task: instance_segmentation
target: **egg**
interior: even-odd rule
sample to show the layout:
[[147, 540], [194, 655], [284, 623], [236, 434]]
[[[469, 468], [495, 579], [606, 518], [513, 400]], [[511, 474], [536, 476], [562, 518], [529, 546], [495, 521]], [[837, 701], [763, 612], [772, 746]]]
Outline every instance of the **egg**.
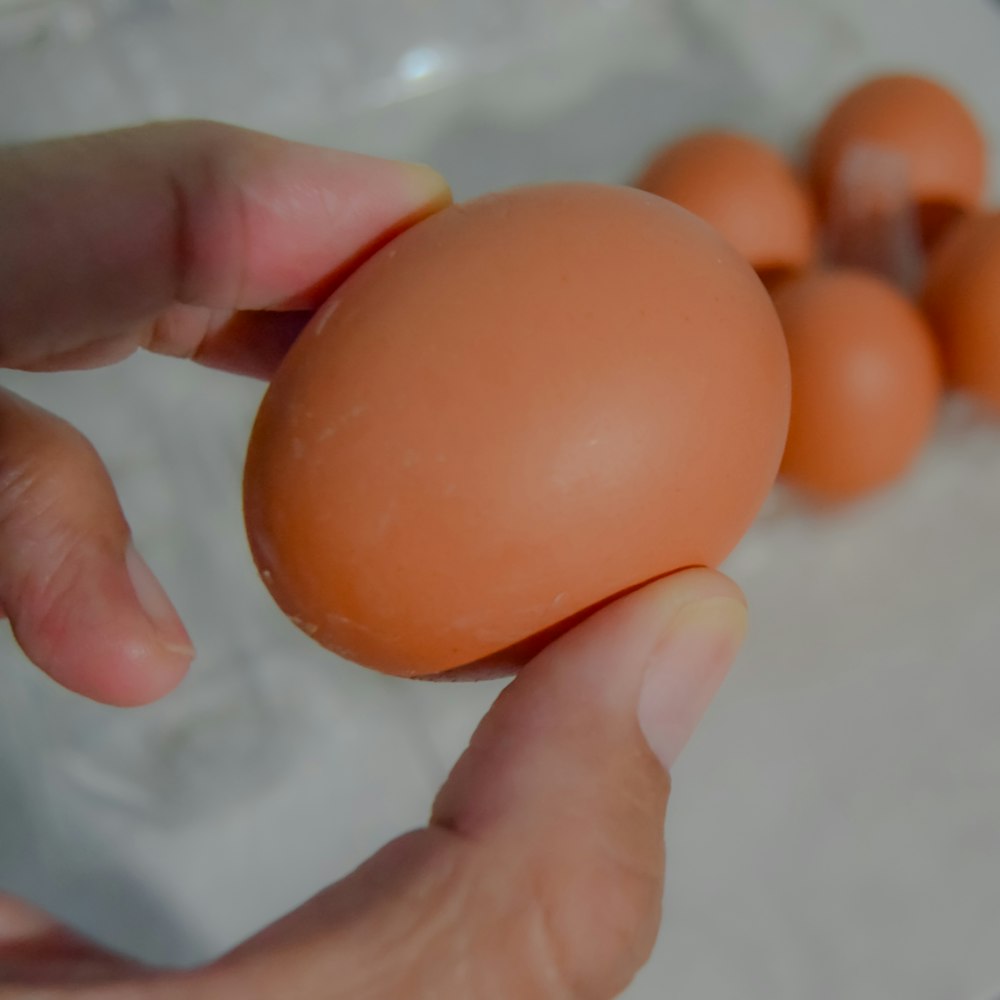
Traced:
[[931, 258], [923, 296], [923, 304], [942, 346], [947, 376], [952, 384], [984, 402], [1000, 414], [1000, 212], [966, 219], [951, 231]]
[[517, 189], [450, 207], [402, 234], [348, 278], [295, 343], [262, 401], [247, 451], [244, 498], [248, 535], [259, 570], [276, 601], [304, 631], [341, 656], [386, 673], [418, 677], [447, 671], [551, 635], [608, 598], [682, 567], [719, 564], [746, 530], [776, 477], [787, 427], [790, 381], [784, 340], [772, 303], [752, 270], [708, 225], [669, 202], [626, 187], [566, 183]]
[[[814, 137], [810, 157], [810, 172], [823, 212], [827, 215], [846, 195], [837, 188], [846, 182], [865, 186], [864, 157], [877, 163], [871, 152], [894, 154], [900, 158], [905, 196], [917, 209], [918, 225], [926, 245], [931, 245], [956, 218], [976, 207], [983, 198], [987, 174], [987, 146], [983, 135], [971, 112], [956, 95], [937, 82], [917, 75], [883, 75], [865, 82], [842, 97], [830, 111]], [[852, 157], [862, 157], [852, 166]]]
[[792, 376], [792, 413], [781, 472], [788, 481], [820, 499], [829, 501], [848, 500], [892, 483], [908, 470], [933, 428], [940, 391], [940, 369], [932, 334], [918, 309], [889, 283], [868, 273], [844, 269], [816, 272], [783, 285], [773, 297], [787, 337]]
[[814, 207], [805, 186], [779, 152], [763, 142], [749, 136], [725, 131], [707, 131], [694, 134], [664, 148], [655, 156], [636, 186], [677, 203], [709, 222], [767, 280], [791, 274], [806, 268], [816, 255], [817, 229]]

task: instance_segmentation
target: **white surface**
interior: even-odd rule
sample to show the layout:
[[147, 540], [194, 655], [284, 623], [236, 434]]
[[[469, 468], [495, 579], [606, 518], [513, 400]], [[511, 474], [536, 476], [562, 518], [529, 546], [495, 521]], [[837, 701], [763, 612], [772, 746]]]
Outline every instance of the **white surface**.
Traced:
[[[953, 409], [915, 476], [893, 492], [840, 514], [808, 514], [778, 495], [728, 566], [752, 599], [753, 633], [740, 665], [679, 768], [668, 827], [670, 861], [664, 930], [656, 954], [627, 997], [696, 1000], [838, 998], [984, 999], [1000, 982], [1000, 432]], [[190, 682], [161, 706], [126, 714], [80, 702], [34, 674], [5, 638], [0, 653], [0, 885], [23, 893], [112, 943], [154, 960], [192, 962], [224, 948], [342, 874], [390, 836], [422, 821], [434, 791], [498, 686], [429, 686], [388, 680], [334, 661], [285, 623], [257, 582], [247, 555], [239, 509], [239, 469], [259, 386], [147, 356], [108, 371], [55, 377], [3, 375], [3, 382], [71, 418], [90, 434], [110, 464], [139, 540], [191, 627], [200, 655]], [[904, 64], [938, 73], [962, 88], [1000, 139], [1000, 13], [987, 3], [702, 1], [694, 3], [595, 4], [559, 32], [541, 31], [527, 63], [456, 87], [432, 79], [421, 97], [399, 106], [373, 72], [350, 108], [319, 117], [314, 93], [304, 112], [287, 99], [306, 86], [282, 77], [269, 104], [201, 80], [201, 90], [156, 78], [129, 92], [108, 84], [120, 67], [121, 38], [161, 38], [133, 12], [100, 42], [104, 63], [88, 67], [86, 35], [48, 34], [35, 58], [7, 53], [0, 61], [0, 140], [108, 124], [154, 113], [222, 114], [234, 121], [389, 154], [428, 159], [447, 172], [462, 195], [523, 180], [567, 176], [626, 180], [652, 143], [698, 121], [732, 122], [790, 141], [842, 83], [875, 66]], [[122, 3], [151, 17], [190, 3]], [[517, 20], [529, 7], [496, 5]], [[299, 31], [313, 6], [301, 0]], [[318, 66], [313, 47], [299, 61]]]

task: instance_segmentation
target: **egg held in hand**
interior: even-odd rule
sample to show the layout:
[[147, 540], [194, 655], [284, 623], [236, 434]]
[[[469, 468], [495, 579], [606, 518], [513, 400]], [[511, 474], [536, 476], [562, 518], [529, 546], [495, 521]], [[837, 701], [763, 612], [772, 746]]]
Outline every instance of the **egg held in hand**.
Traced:
[[780, 287], [774, 299], [787, 336], [792, 375], [792, 412], [782, 473], [792, 483], [819, 498], [836, 501], [854, 498], [889, 484], [907, 471], [932, 430], [940, 395], [941, 381], [937, 354], [930, 330], [918, 310], [888, 282], [864, 272], [844, 269], [810, 274]]
[[787, 350], [772, 303], [751, 268], [708, 225], [673, 204], [631, 188], [564, 183], [519, 189], [451, 207], [407, 231], [362, 266], [335, 294], [291, 349], [263, 400], [252, 434], [245, 468], [245, 514], [252, 550], [262, 576], [278, 604], [301, 628], [335, 653], [378, 670], [409, 677], [441, 673], [552, 635], [589, 609], [641, 583], [687, 566], [719, 564], [745, 532], [772, 485], [785, 441], [790, 389]]

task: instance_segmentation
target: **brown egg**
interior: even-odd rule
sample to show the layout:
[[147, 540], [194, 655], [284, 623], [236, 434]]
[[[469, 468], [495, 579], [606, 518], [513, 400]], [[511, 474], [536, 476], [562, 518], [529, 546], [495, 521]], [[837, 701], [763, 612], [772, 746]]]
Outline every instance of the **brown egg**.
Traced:
[[966, 219], [949, 233], [931, 258], [924, 293], [923, 302], [932, 325], [942, 344], [947, 377], [951, 383], [975, 396], [1000, 413], [1000, 212]]
[[773, 306], [750, 267], [712, 230], [689, 212], [630, 188], [568, 183], [515, 190], [452, 207], [410, 229], [368, 261], [343, 285], [294, 345], [265, 396], [251, 437], [245, 473], [245, 512], [251, 546], [261, 574], [279, 604], [310, 636], [348, 658], [390, 674], [428, 675], [477, 661], [541, 634], [548, 636], [607, 598], [684, 566], [719, 563], [736, 544], [767, 494], [780, 462], [788, 416], [790, 386], [786, 347]]
[[817, 229], [814, 208], [805, 188], [783, 157], [774, 149], [753, 137], [722, 131], [710, 131], [694, 134], [662, 150], [652, 161], [636, 186], [682, 205], [711, 224], [767, 280], [800, 271], [812, 263], [816, 250]]
[[954, 94], [933, 80], [911, 75], [885, 75], [867, 81], [842, 97], [828, 114], [814, 138], [811, 154], [811, 175], [825, 215], [835, 203], [837, 186], [844, 183], [845, 172], [853, 174], [852, 183], [866, 184], [849, 162], [852, 156], [869, 157], [873, 150], [894, 153], [902, 157], [903, 179], [910, 201], [918, 206], [919, 222], [926, 244], [931, 244], [955, 218], [978, 205], [983, 197], [987, 173], [986, 141], [970, 111]]
[[904, 474], [932, 430], [940, 392], [939, 364], [931, 333], [920, 312], [887, 282], [863, 272], [839, 270], [812, 274], [783, 285], [775, 294], [775, 303], [787, 337], [792, 374], [792, 413], [782, 472], [789, 481], [822, 499], [846, 500], [884, 486]]

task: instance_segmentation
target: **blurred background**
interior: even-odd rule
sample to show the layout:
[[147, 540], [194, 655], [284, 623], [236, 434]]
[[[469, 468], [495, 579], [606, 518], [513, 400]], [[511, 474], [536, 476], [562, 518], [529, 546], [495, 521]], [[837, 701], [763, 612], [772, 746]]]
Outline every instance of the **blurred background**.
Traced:
[[[747, 589], [754, 615], [751, 639], [736, 671], [677, 770], [668, 830], [670, 861], [663, 930], [656, 954], [626, 996], [694, 1000], [900, 997], [988, 999], [1000, 988], [1000, 429], [951, 406], [916, 473], [893, 490], [839, 512], [809, 512], [778, 493], [726, 567]], [[240, 509], [240, 468], [261, 385], [146, 355], [102, 372], [38, 376], [2, 373], [2, 383], [72, 420], [90, 436], [110, 466], [138, 540], [185, 618], [200, 653], [188, 682], [161, 705], [125, 713], [82, 702], [30, 669], [6, 634], [0, 635], [0, 888], [21, 894], [110, 945], [156, 963], [183, 964], [209, 959], [334, 880], [399, 831], [423, 822], [433, 793], [499, 688], [496, 684], [428, 686], [384, 678], [331, 658], [290, 626], [265, 594], [248, 557]], [[532, 179], [630, 180], [655, 145], [696, 125], [733, 125], [777, 142], [794, 155], [825, 106], [847, 85], [878, 69], [928, 72], [957, 89], [1000, 147], [1000, 4], [976, 0], [243, 0], [0, 0], [0, 143], [169, 117], [210, 117], [324, 144], [433, 163], [462, 197]]]

